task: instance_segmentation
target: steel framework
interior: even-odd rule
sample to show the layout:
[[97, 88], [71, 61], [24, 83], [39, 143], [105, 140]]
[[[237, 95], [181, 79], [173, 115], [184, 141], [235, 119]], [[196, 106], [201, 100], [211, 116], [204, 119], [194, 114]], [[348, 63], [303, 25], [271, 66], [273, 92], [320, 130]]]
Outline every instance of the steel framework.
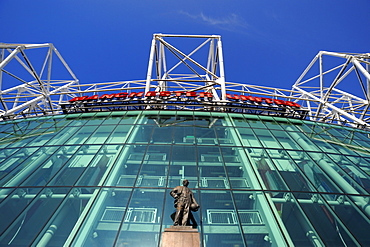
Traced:
[[[357, 126], [370, 127], [370, 121], [369, 112], [370, 82], [369, 65], [370, 53], [362, 54], [344, 53], [320, 51], [314, 58], [295, 83], [292, 88], [291, 96], [301, 99], [302, 105], [308, 108], [310, 112], [309, 116], [311, 120], [342, 124], [348, 124], [352, 126]], [[340, 89], [342, 88], [351, 88], [351, 93]]]
[[[180, 35], [154, 34], [152, 42], [146, 79], [142, 80], [90, 83], [79, 84], [77, 79], [59, 53], [52, 44], [28, 45], [0, 44], [2, 57], [0, 65], [1, 70], [0, 81], [0, 100], [1, 104], [0, 115], [3, 119], [62, 113], [60, 104], [72, 98], [84, 95], [92, 95], [100, 93], [164, 91], [188, 91], [207, 92], [212, 94], [214, 102], [225, 103], [230, 102], [226, 94], [250, 95], [292, 101], [301, 104], [303, 109], [309, 110], [308, 116], [310, 120], [334, 123], [355, 127], [370, 128], [369, 105], [370, 90], [369, 60], [369, 54], [359, 54], [324, 52], [319, 52], [298, 79], [291, 89], [282, 89], [231, 82], [226, 82], [225, 77], [221, 37], [217, 35]], [[51, 80], [51, 61], [54, 53], [70, 75], [71, 80]], [[35, 48], [48, 48], [47, 53], [43, 60], [41, 70], [37, 72], [26, 55], [26, 51]], [[26, 81], [11, 73], [5, 68], [12, 60], [16, 60], [32, 76], [32, 80]], [[18, 86], [3, 90], [5, 74], [19, 82]], [[343, 84], [347, 89], [349, 84], [351, 89], [356, 89], [355, 84], [361, 90], [350, 93], [340, 89]], [[145, 101], [146, 105], [150, 105], [150, 101]], [[185, 106], [179, 106], [180, 110]]]
[[[78, 80], [55, 47], [51, 43], [39, 44], [8, 44], [0, 43], [0, 116], [3, 119], [11, 119], [17, 116], [21, 116], [25, 117], [37, 115], [54, 114], [58, 113], [60, 109], [59, 103], [68, 99], [60, 92], [68, 93], [72, 85], [78, 85]], [[62, 66], [70, 79], [56, 79], [54, 75], [55, 71], [59, 71]]]

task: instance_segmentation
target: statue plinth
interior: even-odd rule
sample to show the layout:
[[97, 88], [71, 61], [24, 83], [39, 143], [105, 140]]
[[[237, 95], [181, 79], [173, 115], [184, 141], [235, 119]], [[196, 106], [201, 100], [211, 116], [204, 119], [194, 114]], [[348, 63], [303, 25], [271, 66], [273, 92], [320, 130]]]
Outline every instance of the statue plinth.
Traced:
[[197, 229], [193, 228], [191, 227], [193, 226], [171, 226], [170, 228], [166, 228], [162, 234], [162, 236], [161, 247], [199, 247], [200, 245], [200, 237]]

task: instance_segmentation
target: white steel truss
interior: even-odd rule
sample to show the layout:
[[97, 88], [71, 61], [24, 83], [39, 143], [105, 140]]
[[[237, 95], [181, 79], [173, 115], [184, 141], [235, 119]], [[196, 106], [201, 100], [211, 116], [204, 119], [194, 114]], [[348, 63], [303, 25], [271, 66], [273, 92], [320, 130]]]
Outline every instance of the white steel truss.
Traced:
[[[344, 53], [321, 51], [314, 58], [295, 83], [292, 88], [291, 96], [301, 99], [302, 105], [309, 109], [309, 116], [310, 120], [349, 125], [354, 127], [359, 126], [366, 127], [370, 126], [369, 104], [370, 94], [370, 83], [369, 65], [370, 53], [362, 54]], [[340, 88], [350, 89], [351, 92], [347, 92]]]
[[[39, 44], [8, 44], [0, 43], [0, 117], [3, 119], [11, 119], [17, 116], [21, 116], [25, 117], [39, 115], [56, 114], [60, 109], [59, 104], [68, 99], [60, 92], [68, 93], [72, 85], [78, 85], [78, 80], [55, 47], [51, 43]], [[71, 79], [63, 78], [55, 78], [54, 74], [61, 72], [59, 67], [63, 67], [64, 72], [63, 76], [67, 75]]]
[[[143, 92], [154, 91], [158, 92], [169, 91], [204, 92], [211, 93], [213, 97], [212, 102], [223, 104], [230, 102], [228, 96], [233, 94], [246, 95], [291, 101], [300, 104], [301, 108], [309, 111], [308, 116], [310, 120], [328, 122], [355, 127], [370, 128], [370, 118], [368, 113], [370, 93], [369, 54], [357, 54], [326, 52], [320, 52], [303, 72], [291, 89], [282, 89], [231, 82], [225, 82], [224, 65], [223, 61], [221, 37], [217, 35], [180, 35], [154, 34], [152, 42], [146, 79], [138, 80], [79, 84], [77, 79], [57, 50], [50, 44], [33, 45], [1, 44], [0, 77], [0, 100], [1, 104], [0, 115], [3, 119], [25, 117], [39, 115], [58, 114], [62, 112], [60, 104], [69, 100], [83, 95], [92, 96], [98, 94], [109, 94], [121, 92]], [[53, 53], [61, 61], [71, 79], [59, 80], [52, 79], [51, 72], [51, 62]], [[36, 48], [47, 48], [48, 52], [43, 59], [41, 69], [37, 71], [26, 55], [26, 51]], [[32, 76], [32, 80], [24, 80], [6, 69], [11, 60], [15, 60]], [[7, 89], [3, 87], [6, 83], [4, 75], [14, 79], [21, 84]], [[347, 88], [355, 89], [354, 85], [358, 85], [359, 90], [354, 93], [341, 89], [342, 84]], [[151, 101], [143, 97], [141, 102], [151, 105]], [[333, 57], [339, 60], [325, 62], [327, 57]], [[186, 107], [178, 105], [178, 110]]]
[[[225, 79], [223, 58], [221, 36], [217, 35], [182, 35], [154, 34], [151, 47], [146, 83], [145, 93], [154, 87], [156, 91], [165, 91], [169, 88], [178, 88], [178, 90], [183, 90], [185, 85], [192, 87], [189, 91], [196, 91], [201, 90], [213, 94], [214, 99], [219, 100], [219, 94], [214, 90], [215, 86], [221, 87], [221, 100], [226, 100]], [[179, 45], [186, 43], [186, 39], [196, 40], [196, 46], [190, 48], [190, 52], [185, 52], [169, 42], [169, 40], [173, 39], [177, 40], [180, 38], [185, 41]], [[200, 59], [193, 58], [201, 53]]]

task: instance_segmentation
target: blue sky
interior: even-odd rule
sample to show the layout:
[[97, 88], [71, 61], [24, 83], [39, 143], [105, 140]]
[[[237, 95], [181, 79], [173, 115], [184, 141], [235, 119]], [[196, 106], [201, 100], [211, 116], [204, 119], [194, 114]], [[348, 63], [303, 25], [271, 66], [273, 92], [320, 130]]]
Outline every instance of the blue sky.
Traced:
[[341, 0], [328, 0], [324, 1], [304, 0], [297, 1], [289, 0], [230, 0], [226, 1], [210, 0], [201, 1], [145, 0], [125, 1], [117, 0], [0, 0], [0, 42], [9, 43], [41, 43], [50, 42], [54, 44], [82, 83], [139, 79], [145, 79], [146, 75], [151, 41], [153, 33], [186, 34], [218, 34], [222, 36], [226, 78], [229, 81], [283, 88], [290, 88], [315, 55], [321, 50], [344, 52], [370, 52], [370, 1], [366, 0], [347, 1]]

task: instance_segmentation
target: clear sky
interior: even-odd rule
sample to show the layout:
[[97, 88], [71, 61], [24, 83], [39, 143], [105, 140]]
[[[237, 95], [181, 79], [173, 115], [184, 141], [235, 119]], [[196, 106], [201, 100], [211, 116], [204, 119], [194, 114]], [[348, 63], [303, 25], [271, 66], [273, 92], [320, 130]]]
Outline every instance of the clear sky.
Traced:
[[54, 44], [82, 83], [141, 79], [145, 79], [146, 75], [151, 41], [153, 33], [185, 34], [217, 34], [222, 36], [226, 78], [229, 81], [289, 89], [313, 58], [320, 50], [364, 53], [370, 52], [370, 0], [364, 0], [238, 0], [190, 0], [184, 1], [162, 0], [0, 0], [0, 42], [9, 43], [42, 43], [49, 42]]

